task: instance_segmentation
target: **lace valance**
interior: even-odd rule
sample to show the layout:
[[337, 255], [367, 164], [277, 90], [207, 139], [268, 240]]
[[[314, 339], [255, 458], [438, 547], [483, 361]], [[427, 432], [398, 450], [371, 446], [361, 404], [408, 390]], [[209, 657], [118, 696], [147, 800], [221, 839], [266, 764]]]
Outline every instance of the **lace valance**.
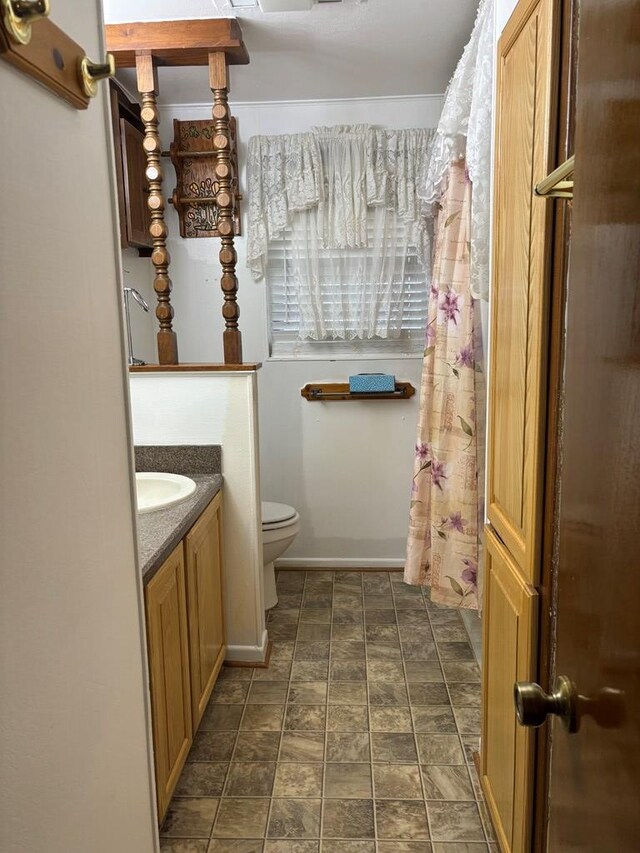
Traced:
[[366, 125], [313, 128], [309, 133], [275, 136], [256, 136], [249, 139], [248, 162], [248, 265], [257, 280], [264, 275], [269, 241], [282, 235], [295, 213], [317, 208], [318, 239], [324, 248], [359, 248], [367, 245], [367, 211], [369, 207], [382, 206], [394, 211], [404, 223], [421, 261], [428, 267], [430, 251], [428, 218], [423, 213], [419, 192], [426, 180], [426, 170], [433, 133], [433, 129], [385, 130], [372, 128]]

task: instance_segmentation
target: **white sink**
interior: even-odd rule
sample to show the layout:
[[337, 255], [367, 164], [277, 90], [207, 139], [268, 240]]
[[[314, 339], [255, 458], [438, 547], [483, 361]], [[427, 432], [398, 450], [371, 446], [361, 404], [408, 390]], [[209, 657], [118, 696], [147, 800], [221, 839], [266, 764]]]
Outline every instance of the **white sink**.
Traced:
[[146, 472], [138, 472], [136, 476], [137, 511], [142, 514], [166, 508], [177, 504], [185, 500], [196, 491], [196, 483], [186, 476], [168, 473]]

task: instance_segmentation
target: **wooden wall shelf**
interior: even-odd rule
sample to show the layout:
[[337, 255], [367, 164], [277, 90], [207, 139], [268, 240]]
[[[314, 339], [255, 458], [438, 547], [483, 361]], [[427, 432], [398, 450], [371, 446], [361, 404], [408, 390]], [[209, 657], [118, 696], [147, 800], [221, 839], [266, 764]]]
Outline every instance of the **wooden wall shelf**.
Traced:
[[410, 382], [396, 382], [394, 392], [366, 393], [354, 393], [350, 392], [348, 383], [309, 383], [301, 389], [301, 396], [310, 401], [319, 401], [332, 402], [336, 401], [393, 400], [410, 399], [415, 393], [415, 387]]

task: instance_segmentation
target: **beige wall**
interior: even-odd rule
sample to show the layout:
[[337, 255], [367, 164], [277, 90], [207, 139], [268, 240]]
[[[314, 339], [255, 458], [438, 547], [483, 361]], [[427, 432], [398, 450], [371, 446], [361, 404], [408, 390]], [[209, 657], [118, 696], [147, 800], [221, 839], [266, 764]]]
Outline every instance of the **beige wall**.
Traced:
[[[104, 93], [83, 112], [76, 111], [2, 62], [0, 66], [0, 359], [0, 849], [5, 853], [145, 853], [156, 849], [149, 753], [139, 581], [136, 564], [117, 256]], [[51, 15], [93, 58], [101, 58], [97, 1], [56, 0]]]

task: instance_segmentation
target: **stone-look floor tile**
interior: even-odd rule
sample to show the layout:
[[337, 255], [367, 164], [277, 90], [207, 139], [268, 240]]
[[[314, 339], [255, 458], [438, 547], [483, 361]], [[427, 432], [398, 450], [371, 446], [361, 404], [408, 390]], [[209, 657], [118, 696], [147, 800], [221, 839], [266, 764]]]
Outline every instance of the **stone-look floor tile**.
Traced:
[[275, 663], [271, 662], [269, 666], [264, 668], [255, 668], [253, 681], [277, 682], [288, 681], [291, 673], [291, 661]]
[[322, 681], [320, 682], [301, 682], [296, 684], [292, 684], [289, 692], [288, 701], [291, 704], [297, 704], [318, 705], [326, 702], [327, 696], [327, 682]]
[[485, 801], [480, 801], [478, 805], [482, 821], [487, 839], [494, 844], [496, 840], [495, 834]]
[[362, 682], [329, 682], [329, 704], [334, 705], [366, 705], [367, 701], [367, 691], [366, 684]]
[[327, 584], [332, 587], [335, 573], [333, 570], [308, 570], [305, 572], [306, 580], [305, 587], [308, 588], [321, 584]]
[[369, 708], [370, 720], [370, 728], [372, 732], [413, 732], [411, 714], [408, 708], [396, 707], [374, 706]]
[[364, 573], [356, 572], [349, 570], [344, 570], [334, 572], [335, 587], [344, 586], [362, 588]]
[[302, 609], [325, 609], [332, 606], [332, 594], [328, 592], [305, 591], [304, 596], [302, 602]]
[[284, 711], [284, 705], [259, 704], [254, 705], [247, 705], [240, 726], [241, 730], [246, 731], [273, 731], [282, 729], [282, 722]]
[[296, 638], [298, 627], [297, 623], [293, 622], [276, 623], [270, 622], [268, 625], [269, 638], [275, 641], [293, 642]]
[[366, 665], [365, 661], [332, 660], [330, 666], [330, 680], [347, 682], [358, 681], [366, 681]]
[[299, 642], [329, 642], [331, 635], [331, 627], [329, 623], [320, 623], [306, 622], [299, 625], [297, 640]]
[[409, 705], [406, 687], [402, 682], [402, 684], [386, 682], [370, 682], [369, 687], [369, 701], [371, 705], [396, 706], [405, 706]]
[[444, 678], [441, 666], [438, 662], [410, 661], [405, 661], [406, 678], [409, 683], [436, 683], [443, 682]]
[[297, 642], [294, 654], [294, 660], [329, 660], [329, 642]]
[[213, 731], [198, 731], [194, 737], [193, 743], [187, 760], [190, 762], [199, 761], [228, 761], [232, 754], [237, 734], [235, 731], [211, 732]]
[[317, 798], [322, 796], [323, 764], [287, 763], [279, 763], [276, 774], [273, 796], [290, 798], [313, 797]]
[[390, 608], [376, 610], [370, 609], [365, 611], [365, 622], [367, 626], [374, 625], [396, 625], [396, 613], [394, 609]]
[[326, 757], [326, 762], [345, 762], [349, 763], [362, 762], [370, 762], [371, 758], [370, 753], [369, 734], [362, 732], [351, 732], [347, 733], [335, 732], [330, 732], [327, 734]]
[[218, 799], [201, 797], [190, 799], [175, 798], [170, 805], [160, 831], [161, 835], [171, 837], [196, 838], [209, 838], [218, 808]]
[[319, 853], [320, 842], [307, 840], [295, 839], [297, 840], [267, 840], [264, 849], [264, 853]]
[[429, 842], [400, 842], [396, 841], [388, 842], [382, 841], [377, 843], [377, 853], [431, 853], [432, 847]]
[[268, 838], [319, 838], [320, 832], [321, 799], [274, 799], [269, 820]]
[[423, 624], [415, 625], [399, 625], [398, 631], [400, 639], [402, 643], [421, 642], [434, 642], [433, 632], [427, 621]]
[[433, 853], [489, 853], [489, 848], [486, 844], [477, 842], [433, 842]]
[[242, 705], [209, 704], [205, 710], [200, 725], [200, 731], [231, 731], [238, 730], [243, 709]]
[[365, 639], [370, 642], [392, 643], [397, 645], [399, 638], [398, 630], [395, 624], [367, 624], [365, 628]]
[[417, 759], [414, 735], [403, 733], [385, 733], [375, 732], [371, 734], [372, 745], [373, 761], [377, 763], [416, 763]]
[[435, 638], [438, 643], [447, 642], [463, 642], [468, 641], [468, 634], [463, 625], [451, 624], [446, 624], [444, 625], [434, 625], [433, 630]]
[[374, 838], [374, 818], [373, 801], [369, 799], [325, 799], [323, 807], [323, 838], [347, 839], [351, 838], [362, 839]]
[[364, 637], [363, 625], [359, 623], [334, 623], [332, 627], [331, 636], [332, 640], [345, 640], [362, 641]]
[[268, 626], [288, 623], [297, 623], [300, 615], [300, 607], [296, 607], [292, 608], [275, 609], [269, 612], [267, 623]]
[[369, 681], [396, 682], [404, 683], [405, 679], [403, 664], [399, 661], [385, 660], [369, 660], [367, 664], [367, 674]]
[[277, 840], [275, 841], [267, 840], [264, 849], [264, 853], [319, 853], [319, 841], [299, 840]]
[[341, 798], [370, 799], [372, 795], [371, 764], [367, 763], [340, 763], [336, 764], [328, 763], [326, 767], [324, 789], [324, 796], [330, 798]]
[[394, 608], [394, 602], [390, 592], [386, 594], [369, 593], [365, 592], [364, 599], [364, 607], [365, 611], [370, 610], [390, 610]]
[[480, 708], [481, 704], [481, 692], [478, 686], [474, 684], [454, 683], [448, 684], [452, 705], [455, 707], [469, 707]]
[[172, 839], [160, 838], [160, 853], [207, 853], [208, 847], [208, 840], [184, 839]]
[[244, 681], [226, 681], [215, 686], [211, 697], [210, 702], [216, 704], [244, 704], [249, 688], [249, 683]]
[[428, 705], [430, 706], [413, 706], [412, 710], [414, 725], [414, 730], [419, 733], [456, 733], [457, 729], [451, 706]]
[[[411, 800], [415, 799], [422, 800], [423, 796], [419, 767], [417, 765], [405, 764], [392, 765], [376, 764], [373, 769], [376, 799]], [[400, 835], [398, 839], [404, 837]]]
[[359, 589], [349, 590], [345, 589], [335, 592], [333, 598], [334, 607], [338, 609], [345, 609], [352, 608], [355, 610], [361, 610], [363, 606], [362, 597], [362, 591]]
[[424, 764], [453, 765], [461, 765], [465, 764], [465, 758], [459, 738], [454, 735], [424, 734], [416, 734], [420, 761]]
[[383, 660], [400, 661], [402, 657], [400, 646], [396, 643], [380, 643], [367, 641], [367, 655], [369, 660]]
[[446, 682], [480, 683], [480, 670], [476, 662], [443, 661], [443, 666]]
[[461, 739], [467, 763], [471, 766], [474, 765], [474, 755], [480, 751], [480, 740], [479, 735], [475, 734], [476, 735], [467, 735], [461, 736]]
[[427, 613], [423, 610], [399, 610], [397, 613], [397, 621], [399, 626], [408, 625], [415, 625], [420, 626], [429, 624]]
[[425, 603], [421, 596], [401, 596], [395, 595], [395, 607], [398, 612], [407, 611], [416, 611], [424, 614], [425, 620], [427, 619]]
[[305, 731], [324, 731], [326, 720], [326, 709], [324, 705], [287, 705], [284, 727], [286, 730]]
[[330, 705], [328, 711], [327, 730], [331, 732], [365, 732], [369, 730], [369, 718], [367, 706], [344, 705], [338, 705], [334, 706]]
[[219, 838], [236, 839], [243, 838], [264, 838], [270, 801], [269, 799], [244, 798], [240, 799], [224, 797], [221, 802], [213, 829], [212, 838]]
[[322, 853], [375, 853], [375, 842], [371, 841], [327, 840], [323, 840], [322, 845]]
[[254, 671], [253, 667], [241, 666], [233, 666], [225, 663], [220, 671], [217, 683], [223, 683], [226, 681], [251, 681]]
[[414, 641], [402, 643], [402, 652], [403, 656], [406, 661], [432, 661], [437, 659], [437, 654], [435, 642], [427, 640], [425, 641]]
[[219, 797], [222, 792], [228, 768], [228, 763], [212, 762], [197, 762], [191, 763], [187, 762], [184, 767], [175, 790], [175, 797]]
[[396, 800], [376, 800], [376, 821], [378, 838], [411, 840], [429, 839], [429, 828], [427, 820], [427, 815], [424, 802]]
[[432, 683], [420, 683], [422, 684], [410, 683], [409, 690], [410, 701], [412, 705], [420, 706], [429, 705], [450, 705], [448, 690], [444, 684]]
[[295, 646], [294, 642], [274, 642], [272, 648], [270, 659], [271, 663], [277, 663], [292, 660]]
[[484, 841], [485, 839], [478, 809], [475, 803], [438, 802], [428, 801], [427, 805], [433, 840], [444, 841]]
[[380, 573], [376, 572], [367, 572], [363, 574], [362, 583], [365, 592], [388, 593], [391, 591], [390, 580], [389, 574], [385, 572]]
[[481, 720], [481, 712], [479, 708], [464, 707], [466, 708], [454, 708], [454, 713], [458, 728], [461, 734], [475, 734], [480, 732]]
[[279, 593], [279, 599], [277, 605], [269, 612], [276, 613], [282, 609], [287, 609], [293, 607], [299, 606], [302, 599], [302, 590], [298, 589], [292, 590], [284, 590]]
[[233, 755], [233, 761], [251, 762], [274, 761], [277, 759], [280, 742], [280, 732], [240, 732]]
[[469, 641], [464, 642], [439, 642], [438, 645], [439, 654], [442, 661], [475, 661], [475, 656]]
[[272, 792], [276, 767], [275, 763], [258, 763], [242, 762], [238, 763], [232, 762], [230, 766], [225, 789], [225, 796], [238, 797], [248, 796], [253, 797], [270, 797]]
[[280, 750], [280, 761], [291, 762], [323, 762], [324, 756], [325, 734], [305, 731], [285, 731], [282, 736], [282, 744]]
[[426, 800], [440, 800], [473, 801], [475, 797], [468, 772], [465, 766], [423, 765], [422, 772], [424, 787], [424, 795]]
[[284, 705], [287, 696], [288, 686], [288, 681], [280, 682], [274, 681], [254, 682], [251, 685], [247, 700], [247, 704], [258, 705], [270, 704], [277, 705]]
[[336, 640], [332, 642], [331, 651], [331, 656], [332, 660], [347, 660], [349, 661], [364, 660], [365, 656], [365, 647], [363, 641], [351, 640]]
[[334, 608], [333, 613], [333, 624], [363, 624], [363, 613], [361, 610], [351, 609], [346, 609]]
[[291, 682], [300, 682], [310, 681], [314, 682], [321, 681], [326, 681], [328, 678], [328, 662], [324, 661], [294, 661], [291, 671]]
[[331, 623], [332, 613], [331, 608], [323, 608], [321, 609], [309, 609], [301, 611], [300, 622], [303, 623]]

